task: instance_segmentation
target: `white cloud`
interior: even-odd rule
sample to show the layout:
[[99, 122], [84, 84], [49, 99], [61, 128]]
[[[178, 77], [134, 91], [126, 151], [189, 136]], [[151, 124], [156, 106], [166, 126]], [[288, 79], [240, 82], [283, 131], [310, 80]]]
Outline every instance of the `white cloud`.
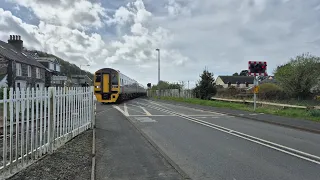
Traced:
[[87, 29], [88, 27], [99, 28], [103, 26], [103, 18], [106, 18], [106, 13], [104, 8], [99, 4], [91, 2], [87, 0], [8, 0], [14, 2], [20, 5], [31, 9], [40, 20], [54, 25], [70, 27], [75, 28]]
[[[0, 40], [7, 40], [9, 34], [21, 34], [27, 47], [43, 50], [57, 55], [76, 64], [81, 64], [90, 62], [93, 66], [86, 68], [92, 72], [102, 67], [113, 67], [145, 84], [148, 82], [157, 83], [157, 55], [156, 48], [161, 48], [161, 79], [169, 81], [190, 81], [190, 84], [194, 84], [205, 66], [216, 75], [229, 75], [247, 68], [247, 60], [266, 60], [269, 64], [269, 74], [277, 65], [287, 61], [299, 53], [308, 52], [319, 56], [320, 37], [319, 33], [320, 27], [318, 20], [320, 16], [320, 3], [316, 0], [301, 1], [297, 0], [221, 0], [217, 1], [207, 0], [196, 1], [192, 0], [167, 0], [163, 1], [139, 0], [126, 0], [125, 4], [109, 12], [106, 6], [91, 0], [6, 0], [17, 3], [13, 6], [27, 7], [37, 16], [40, 22], [39, 24], [29, 24], [14, 16], [9, 11], [5, 11], [0, 7]], [[30, 15], [19, 12], [23, 16]]]

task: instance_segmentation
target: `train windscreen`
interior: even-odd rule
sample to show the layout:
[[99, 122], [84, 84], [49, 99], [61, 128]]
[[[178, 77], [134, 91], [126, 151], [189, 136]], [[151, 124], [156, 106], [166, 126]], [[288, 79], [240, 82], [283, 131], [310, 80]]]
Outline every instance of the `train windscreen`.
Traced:
[[118, 79], [117, 74], [112, 74], [112, 80], [111, 78], [112, 85], [118, 85]]
[[95, 82], [101, 82], [101, 75], [100, 74], [96, 74], [96, 77]]

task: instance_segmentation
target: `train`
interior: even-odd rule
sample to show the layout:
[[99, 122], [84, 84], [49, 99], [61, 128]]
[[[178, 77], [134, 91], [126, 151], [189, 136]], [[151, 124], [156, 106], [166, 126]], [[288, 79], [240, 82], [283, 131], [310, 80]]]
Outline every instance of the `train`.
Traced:
[[97, 70], [94, 74], [94, 94], [98, 102], [103, 103], [101, 104], [114, 103], [119, 103], [128, 100], [140, 97], [146, 96], [147, 94], [147, 89], [141, 84], [140, 84], [135, 80], [125, 75], [118, 70], [116, 70], [112, 68], [104, 68]]

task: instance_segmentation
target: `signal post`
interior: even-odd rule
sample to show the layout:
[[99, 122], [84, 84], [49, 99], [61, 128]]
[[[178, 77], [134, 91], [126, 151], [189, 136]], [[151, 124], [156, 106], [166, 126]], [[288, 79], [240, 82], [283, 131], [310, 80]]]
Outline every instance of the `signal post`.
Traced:
[[267, 71], [267, 62], [265, 61], [249, 61], [248, 64], [248, 71], [250, 76], [254, 76], [254, 85], [253, 89], [254, 93], [254, 112], [256, 109], [256, 103], [257, 95], [256, 95], [259, 91], [259, 83], [257, 77], [258, 76], [268, 76]]

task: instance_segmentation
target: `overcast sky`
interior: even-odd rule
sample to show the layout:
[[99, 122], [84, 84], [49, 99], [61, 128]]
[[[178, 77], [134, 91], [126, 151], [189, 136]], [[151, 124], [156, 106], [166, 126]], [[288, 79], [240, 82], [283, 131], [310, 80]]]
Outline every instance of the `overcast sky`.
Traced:
[[117, 69], [136, 80], [145, 85], [149, 82], [157, 84], [157, 53], [156, 48], [160, 48], [161, 54], [161, 79], [172, 82], [185, 81], [190, 81], [191, 88], [199, 78], [199, 75], [205, 67], [216, 75], [229, 75], [247, 68], [247, 62], [251, 60], [268, 61], [268, 73], [272, 74], [274, 68], [278, 65], [286, 62], [291, 58], [306, 51], [316, 55], [320, 55], [319, 49], [320, 41], [320, 0], [314, 0], [110, 0], [106, 1], [98, 0], [0, 0], [0, 40], [7, 41], [10, 34], [21, 35], [26, 48], [46, 51], [78, 65], [88, 63], [92, 66], [83, 69], [93, 72], [104, 67], [109, 67]]

